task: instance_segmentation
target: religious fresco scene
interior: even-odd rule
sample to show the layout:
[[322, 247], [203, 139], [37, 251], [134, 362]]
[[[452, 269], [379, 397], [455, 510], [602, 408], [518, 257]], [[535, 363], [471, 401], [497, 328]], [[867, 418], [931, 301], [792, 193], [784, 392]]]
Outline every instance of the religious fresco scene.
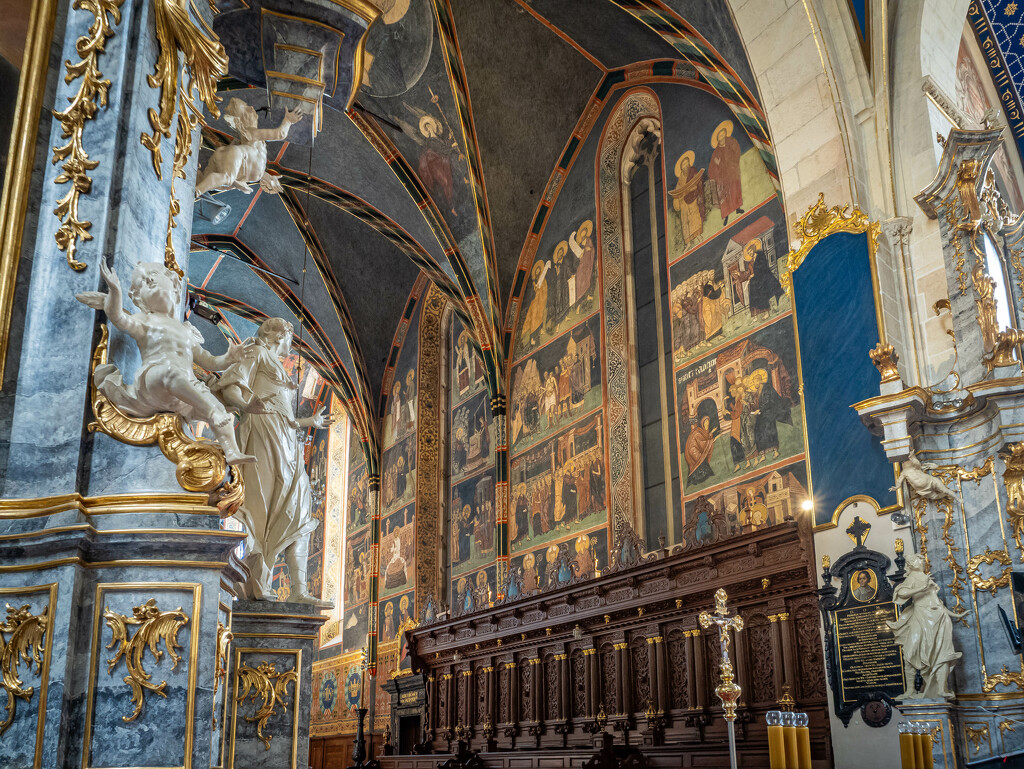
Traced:
[[953, 769], [1024, 765], [1024, 352], [1024, 3], [653, 0], [212, 0], [208, 1], [0, 3], [0, 616], [0, 769], [271, 769], [493, 769], [705, 767], [709, 769]]

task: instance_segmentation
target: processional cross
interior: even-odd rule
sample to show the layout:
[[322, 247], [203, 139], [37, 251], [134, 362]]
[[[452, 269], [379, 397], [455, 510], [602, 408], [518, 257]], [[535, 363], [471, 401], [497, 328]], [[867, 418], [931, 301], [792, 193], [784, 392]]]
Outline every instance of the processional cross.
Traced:
[[718, 626], [721, 652], [720, 673], [720, 683], [714, 691], [723, 704], [725, 718], [728, 724], [730, 758], [732, 769], [737, 769], [737, 756], [735, 734], [736, 707], [741, 693], [741, 687], [734, 681], [734, 670], [729, 655], [729, 630], [740, 631], [743, 627], [743, 620], [739, 615], [731, 616], [727, 604], [728, 597], [726, 591], [720, 588], [715, 592], [716, 606], [714, 615], [704, 610], [699, 614], [698, 621], [702, 628], [707, 629], [713, 625]]

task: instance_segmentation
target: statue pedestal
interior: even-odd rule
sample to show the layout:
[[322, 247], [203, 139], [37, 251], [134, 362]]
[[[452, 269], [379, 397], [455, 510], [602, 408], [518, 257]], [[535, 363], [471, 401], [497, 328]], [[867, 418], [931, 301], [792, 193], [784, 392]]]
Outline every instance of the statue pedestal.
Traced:
[[260, 601], [236, 601], [233, 606], [232, 621], [233, 640], [230, 650], [230, 702], [228, 708], [228, 766], [250, 769], [265, 767], [277, 769], [305, 769], [308, 764], [312, 663], [319, 644], [319, 629], [327, 619], [318, 607], [304, 604]]
[[899, 708], [906, 720], [915, 724], [924, 723], [931, 732], [934, 766], [946, 769], [955, 769], [959, 764], [955, 754], [956, 734], [951, 702], [944, 700], [930, 699], [902, 700]]

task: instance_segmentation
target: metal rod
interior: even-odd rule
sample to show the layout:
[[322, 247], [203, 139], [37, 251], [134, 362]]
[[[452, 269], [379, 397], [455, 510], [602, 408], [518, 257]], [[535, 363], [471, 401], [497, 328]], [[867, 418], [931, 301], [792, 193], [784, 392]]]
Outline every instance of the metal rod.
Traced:
[[246, 260], [241, 258], [229, 251], [224, 250], [215, 246], [193, 238], [191, 240], [192, 244], [215, 252], [244, 264], [253, 270], [264, 273], [297, 286], [300, 285], [298, 281], [265, 268], [252, 264]]

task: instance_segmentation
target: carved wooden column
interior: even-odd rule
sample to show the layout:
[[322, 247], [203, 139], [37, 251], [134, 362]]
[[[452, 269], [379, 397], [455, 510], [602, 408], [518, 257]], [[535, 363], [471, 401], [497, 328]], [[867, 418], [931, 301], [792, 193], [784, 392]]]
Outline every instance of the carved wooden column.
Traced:
[[784, 670], [784, 679], [783, 683], [789, 685], [791, 692], [797, 692], [796, 667], [793, 651], [796, 647], [793, 635], [793, 626], [789, 619], [789, 612], [782, 612], [777, 615], [781, 638], [782, 660], [782, 666]]
[[[475, 695], [473, 683], [474, 680], [472, 667], [462, 671], [464, 695], [461, 712], [458, 714], [459, 722], [468, 728], [472, 726], [473, 722], [472, 715], [472, 703]], [[458, 706], [458, 701], [455, 705]]]
[[568, 664], [568, 656], [565, 652], [554, 655], [557, 662], [557, 671], [559, 683], [559, 699], [557, 712], [559, 720], [568, 720], [570, 717], [570, 679]]
[[529, 659], [529, 663], [531, 667], [531, 720], [538, 724], [543, 721], [543, 702], [545, 685], [542, 661], [539, 657], [534, 657]]
[[454, 689], [452, 673], [444, 673], [441, 677], [440, 686], [444, 688], [445, 694], [445, 703], [444, 712], [439, 714], [442, 730], [450, 730], [454, 727], [451, 716], [453, 709]]
[[490, 664], [483, 669], [485, 676], [485, 684], [487, 688], [485, 723], [489, 719], [492, 726], [498, 722], [497, 699], [496, 693], [497, 685], [495, 668], [493, 664]]
[[585, 700], [587, 715], [593, 717], [597, 715], [599, 708], [597, 689], [599, 684], [599, 680], [597, 668], [597, 657], [595, 648], [583, 649], [584, 659]]
[[[661, 636], [655, 635], [646, 639], [648, 646], [648, 656], [650, 699], [655, 710], [663, 709], [662, 686], [661, 682], [662, 676], [662, 668], [658, 651], [660, 647]], [[646, 709], [646, 703], [637, 703], [640, 709]]]
[[693, 661], [690, 671], [689, 685], [691, 686], [691, 702], [695, 708], [702, 709], [707, 708], [707, 692], [705, 686], [705, 649], [701, 637], [701, 632], [698, 628], [687, 632], [688, 644], [688, 659]]
[[[752, 686], [749, 676], [749, 653], [748, 634], [744, 633], [742, 638], [735, 630], [730, 629], [729, 631], [736, 670], [736, 678], [743, 691], [748, 693], [752, 691]], [[719, 671], [716, 671], [716, 680]]]
[[425, 731], [428, 735], [432, 735], [436, 734], [438, 728], [437, 717], [437, 685], [435, 676], [432, 674], [427, 678], [426, 689], [426, 718]]
[[778, 614], [767, 615], [770, 623], [770, 632], [771, 646], [774, 663], [773, 672], [774, 670], [773, 685], [777, 698], [781, 696], [783, 686], [786, 682], [785, 678], [784, 659], [785, 652], [783, 648], [781, 625]]
[[519, 723], [519, 676], [516, 661], [505, 662], [505, 667], [509, 672], [509, 723], [515, 725]]
[[632, 708], [631, 698], [632, 688], [629, 678], [630, 672], [628, 643], [621, 641], [612, 645], [615, 651], [618, 710], [622, 715], [631, 712]]

